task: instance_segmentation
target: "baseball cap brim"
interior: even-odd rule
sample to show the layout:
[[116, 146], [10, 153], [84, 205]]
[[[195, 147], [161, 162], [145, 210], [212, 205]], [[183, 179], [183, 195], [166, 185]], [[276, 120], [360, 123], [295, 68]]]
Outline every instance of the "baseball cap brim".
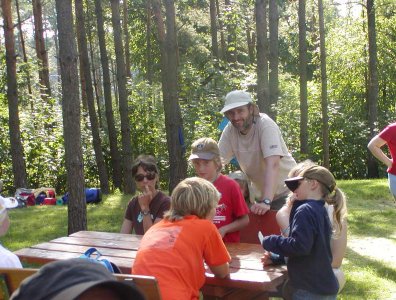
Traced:
[[63, 290], [51, 299], [53, 300], [74, 299], [90, 289], [96, 287], [106, 287], [117, 294], [121, 299], [130, 299], [143, 300], [144, 298], [142, 294], [134, 287], [130, 286], [126, 283], [115, 281], [110, 281], [106, 280], [104, 281], [100, 281], [88, 282], [75, 285], [70, 287]]
[[221, 109], [220, 113], [224, 113], [232, 109], [252, 103], [253, 102], [244, 101], [242, 102], [237, 102], [229, 104], [224, 106], [222, 110]]
[[190, 155], [188, 160], [198, 159], [211, 160], [215, 157], [215, 154], [207, 152], [203, 152], [201, 153], [195, 153]]
[[301, 180], [305, 178], [301, 176], [299, 176], [295, 177], [289, 178], [285, 180], [284, 181], [286, 185], [289, 189], [289, 190], [294, 191], [298, 188], [300, 179]]

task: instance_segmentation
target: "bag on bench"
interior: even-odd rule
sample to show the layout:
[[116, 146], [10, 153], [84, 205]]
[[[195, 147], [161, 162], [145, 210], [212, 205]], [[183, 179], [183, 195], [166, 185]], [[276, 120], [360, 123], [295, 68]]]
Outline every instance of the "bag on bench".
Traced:
[[95, 248], [89, 248], [85, 253], [80, 256], [80, 258], [85, 259], [87, 259], [95, 263], [99, 263], [106, 267], [111, 273], [116, 273], [120, 274], [122, 273], [120, 269], [113, 263], [106, 259], [102, 259], [100, 258], [102, 254]]

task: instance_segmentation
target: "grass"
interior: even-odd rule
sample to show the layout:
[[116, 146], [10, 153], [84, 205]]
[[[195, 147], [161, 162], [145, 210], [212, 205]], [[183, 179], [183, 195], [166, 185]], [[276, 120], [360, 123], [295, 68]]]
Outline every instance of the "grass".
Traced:
[[[343, 269], [346, 275], [347, 282], [338, 299], [396, 299], [396, 206], [388, 190], [387, 182], [384, 178], [379, 180], [358, 180], [338, 181], [339, 186], [348, 196], [348, 248], [343, 264]], [[2, 244], [11, 250], [15, 250], [63, 236], [67, 235], [67, 206], [36, 206], [23, 209], [16, 209], [9, 211], [11, 222], [10, 230], [1, 240]], [[118, 193], [105, 196], [100, 204], [88, 205], [87, 209], [88, 221], [88, 230], [118, 232], [122, 223], [124, 210], [131, 196]]]

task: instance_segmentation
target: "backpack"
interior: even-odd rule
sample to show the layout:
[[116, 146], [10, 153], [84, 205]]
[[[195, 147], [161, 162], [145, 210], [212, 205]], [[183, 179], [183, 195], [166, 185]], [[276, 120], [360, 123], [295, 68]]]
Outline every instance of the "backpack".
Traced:
[[[87, 188], [86, 187], [85, 192], [86, 203], [97, 203], [101, 202], [102, 198], [102, 194], [100, 189], [98, 188]], [[68, 202], [69, 194], [68, 192], [62, 197], [63, 203], [63, 204], [67, 204]]]
[[[100, 258], [102, 254], [95, 248], [94, 249], [93, 247], [88, 249], [85, 253], [80, 256], [81, 259], [86, 259], [92, 262], [101, 264], [112, 273], [116, 273], [120, 274], [122, 273], [120, 269], [113, 263], [106, 259], [102, 259]], [[95, 256], [96, 257], [91, 257], [91, 256]]]

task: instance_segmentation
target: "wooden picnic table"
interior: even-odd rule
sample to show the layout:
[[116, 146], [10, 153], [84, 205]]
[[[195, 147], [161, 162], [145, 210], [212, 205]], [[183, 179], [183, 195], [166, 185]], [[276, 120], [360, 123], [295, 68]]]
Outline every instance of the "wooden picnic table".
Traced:
[[[215, 278], [208, 269], [206, 273], [206, 281], [202, 291], [206, 299], [246, 299], [268, 299], [268, 292], [275, 291], [276, 286], [280, 285], [287, 277], [287, 272], [285, 266], [269, 266], [263, 267], [261, 260], [263, 252], [261, 245], [244, 243], [228, 243], [226, 246], [232, 258], [230, 265], [230, 278], [224, 279]], [[118, 266], [123, 273], [130, 273], [142, 236], [138, 235], [91, 231], [81, 231], [65, 237], [61, 237], [44, 243], [21, 249], [14, 252], [22, 262], [38, 264], [44, 264], [52, 261], [79, 257], [83, 253], [90, 247], [94, 247], [99, 250], [103, 257], [109, 260]]]

